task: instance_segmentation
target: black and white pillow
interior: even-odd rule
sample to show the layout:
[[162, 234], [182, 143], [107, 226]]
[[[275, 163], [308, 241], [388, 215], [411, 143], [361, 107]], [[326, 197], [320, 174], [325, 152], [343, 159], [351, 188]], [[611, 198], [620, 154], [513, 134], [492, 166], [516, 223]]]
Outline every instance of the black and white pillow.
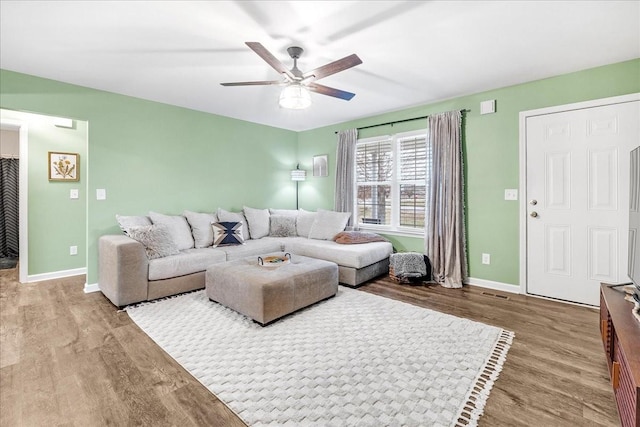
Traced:
[[245, 241], [243, 237], [243, 222], [212, 222], [213, 236], [213, 247], [223, 246], [238, 245], [244, 244]]

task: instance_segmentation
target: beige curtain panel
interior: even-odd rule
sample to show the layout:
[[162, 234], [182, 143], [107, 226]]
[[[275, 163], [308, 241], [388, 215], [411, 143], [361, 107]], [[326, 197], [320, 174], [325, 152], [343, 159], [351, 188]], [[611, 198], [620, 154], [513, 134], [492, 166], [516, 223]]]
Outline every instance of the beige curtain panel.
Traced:
[[429, 116], [429, 143], [431, 144], [433, 161], [428, 183], [425, 220], [425, 252], [432, 264], [434, 280], [448, 288], [460, 288], [467, 276], [467, 267], [464, 226], [463, 164], [462, 159], [461, 125], [462, 121], [461, 111], [452, 111]]
[[354, 210], [354, 191], [353, 191], [355, 175], [355, 152], [358, 135], [357, 129], [350, 129], [338, 132], [337, 156], [336, 165], [336, 174], [335, 201], [334, 207], [337, 212], [348, 212], [352, 213], [348, 225], [358, 224], [354, 220], [355, 216]]

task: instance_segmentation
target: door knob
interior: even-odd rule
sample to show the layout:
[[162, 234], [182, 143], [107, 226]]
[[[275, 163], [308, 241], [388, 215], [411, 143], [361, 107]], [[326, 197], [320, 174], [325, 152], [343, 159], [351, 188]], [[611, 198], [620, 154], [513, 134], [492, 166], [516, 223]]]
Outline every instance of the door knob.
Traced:
[[530, 216], [534, 218], [538, 217], [538, 213], [534, 211], [530, 213]]
[[530, 202], [530, 204], [535, 206], [537, 204], [537, 200], [533, 199], [531, 200], [530, 200], [529, 204]]

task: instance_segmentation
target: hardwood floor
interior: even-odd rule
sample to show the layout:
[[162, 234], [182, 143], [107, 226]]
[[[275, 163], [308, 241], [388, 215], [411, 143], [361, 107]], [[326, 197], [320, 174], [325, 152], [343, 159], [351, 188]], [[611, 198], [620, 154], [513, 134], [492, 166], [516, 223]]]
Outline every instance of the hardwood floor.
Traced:
[[[101, 293], [83, 294], [84, 276], [20, 285], [16, 280], [17, 270], [0, 270], [0, 426], [100, 426], [105, 425], [244, 426], [241, 420], [212, 394], [159, 348], [133, 323], [125, 312], [119, 312]], [[598, 315], [596, 310], [511, 294], [506, 299], [484, 294], [485, 289], [473, 287], [455, 290], [432, 286], [406, 286], [381, 278], [359, 289], [515, 331], [516, 336], [503, 370], [490, 395], [479, 426], [615, 426], [619, 423], [598, 330]]]

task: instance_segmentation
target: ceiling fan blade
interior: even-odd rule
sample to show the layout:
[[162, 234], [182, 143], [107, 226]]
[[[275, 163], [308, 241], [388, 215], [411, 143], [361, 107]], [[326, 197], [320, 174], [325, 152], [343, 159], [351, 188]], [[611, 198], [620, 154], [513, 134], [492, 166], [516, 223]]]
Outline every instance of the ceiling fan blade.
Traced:
[[246, 45], [250, 48], [257, 54], [266, 62], [273, 68], [281, 74], [283, 74], [293, 81], [294, 77], [292, 73], [274, 56], [262, 45], [258, 42], [246, 42]]
[[305, 86], [310, 90], [314, 92], [342, 99], [347, 101], [352, 99], [356, 94], [345, 91], [333, 88], [315, 83], [311, 83]]
[[278, 80], [274, 81], [255, 81], [241, 82], [219, 83], [223, 86], [247, 86], [268, 85], [277, 85], [286, 83], [286, 81]]
[[313, 76], [314, 81], [328, 76], [345, 70], [358, 65], [362, 63], [362, 60], [355, 54], [353, 54], [338, 60], [330, 63], [303, 74], [305, 79]]

